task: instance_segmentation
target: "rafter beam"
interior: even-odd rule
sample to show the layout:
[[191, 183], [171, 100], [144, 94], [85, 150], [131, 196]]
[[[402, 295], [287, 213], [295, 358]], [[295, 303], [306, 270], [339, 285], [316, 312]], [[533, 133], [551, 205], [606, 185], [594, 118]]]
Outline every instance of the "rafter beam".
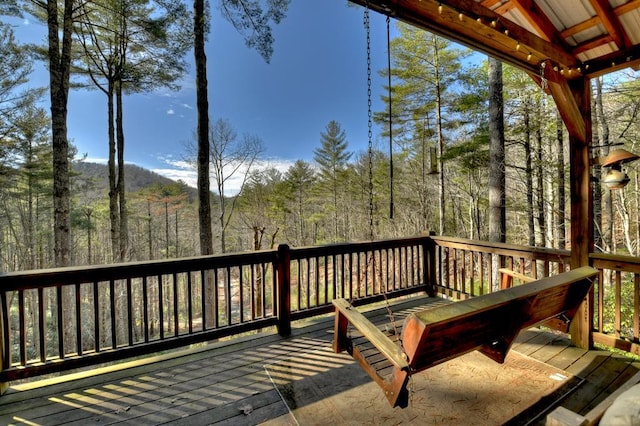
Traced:
[[546, 40], [552, 42], [557, 43], [566, 48], [566, 42], [558, 35], [558, 31], [550, 20], [546, 15], [533, 0], [510, 0], [514, 5], [532, 27]]
[[628, 36], [624, 30], [617, 16], [611, 7], [608, 0], [590, 0], [590, 2], [597, 14], [600, 18], [601, 22], [616, 45], [620, 48], [624, 48], [632, 44]]

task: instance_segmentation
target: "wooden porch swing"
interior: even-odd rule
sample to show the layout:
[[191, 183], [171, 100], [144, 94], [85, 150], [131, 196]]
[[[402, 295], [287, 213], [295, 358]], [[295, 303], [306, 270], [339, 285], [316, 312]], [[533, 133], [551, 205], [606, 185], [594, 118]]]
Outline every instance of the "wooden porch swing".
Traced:
[[[598, 273], [596, 269], [587, 266], [505, 290], [412, 313], [405, 320], [400, 335], [388, 334], [379, 329], [344, 299], [335, 299], [333, 303], [336, 309], [334, 335], [334, 350], [338, 353], [346, 350], [382, 389], [392, 406], [406, 407], [409, 399], [408, 384], [411, 375], [472, 351], [477, 350], [497, 362], [503, 363], [514, 339], [522, 330], [556, 318], [566, 321], [573, 318], [580, 305], [589, 292]], [[360, 333], [356, 336], [351, 336], [351, 326]]]

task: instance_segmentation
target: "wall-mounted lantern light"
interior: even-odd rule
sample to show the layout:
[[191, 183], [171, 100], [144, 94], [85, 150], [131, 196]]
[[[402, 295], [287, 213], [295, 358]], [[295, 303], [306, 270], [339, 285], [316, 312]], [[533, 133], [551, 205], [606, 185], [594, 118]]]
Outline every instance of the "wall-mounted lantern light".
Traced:
[[618, 189], [622, 188], [628, 184], [630, 180], [627, 174], [622, 171], [622, 165], [639, 159], [640, 157], [636, 154], [630, 152], [623, 149], [616, 149], [611, 151], [606, 157], [597, 159], [601, 166], [610, 168], [610, 170], [604, 178], [603, 183], [610, 189]]

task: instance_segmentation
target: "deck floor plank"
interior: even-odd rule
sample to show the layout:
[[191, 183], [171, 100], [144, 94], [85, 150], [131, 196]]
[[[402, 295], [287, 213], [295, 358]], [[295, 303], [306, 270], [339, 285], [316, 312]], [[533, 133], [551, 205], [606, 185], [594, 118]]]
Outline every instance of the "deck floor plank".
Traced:
[[[333, 315], [293, 323], [292, 337], [283, 339], [272, 331], [162, 356], [150, 361], [124, 364], [119, 368], [111, 367], [106, 373], [65, 381], [44, 387], [16, 386], [10, 393], [0, 397], [0, 424], [72, 425], [134, 423], [140, 426], [150, 424], [194, 425], [205, 424], [296, 424], [273, 384], [292, 374], [302, 379], [353, 362], [347, 355], [331, 353]], [[569, 346], [569, 340], [564, 336], [541, 329], [532, 329], [521, 332], [513, 346], [514, 350], [584, 379], [581, 385], [561, 402], [563, 406], [578, 412], [587, 410], [612, 392], [640, 369], [640, 364], [605, 351], [587, 351]], [[416, 297], [392, 303], [391, 309], [399, 328], [408, 313], [433, 304], [433, 299]], [[383, 303], [374, 309], [366, 307], [357, 308], [381, 327], [389, 323], [389, 312]], [[339, 410], [349, 410], [346, 401], [344, 406], [320, 414], [319, 422], [334, 423]], [[266, 366], [277, 363], [279, 368], [292, 368], [285, 372], [272, 369], [270, 378]]]

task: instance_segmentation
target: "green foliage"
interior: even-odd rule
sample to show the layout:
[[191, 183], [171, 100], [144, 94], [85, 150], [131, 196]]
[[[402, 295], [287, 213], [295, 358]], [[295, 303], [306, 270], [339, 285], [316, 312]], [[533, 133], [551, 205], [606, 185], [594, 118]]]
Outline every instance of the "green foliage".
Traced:
[[220, 9], [223, 16], [226, 19], [245, 37], [245, 41], [248, 47], [256, 49], [266, 62], [270, 62], [271, 57], [273, 53], [273, 44], [274, 40], [270, 23], [279, 24], [286, 15], [290, 0], [266, 0], [266, 11], [263, 7], [263, 1], [257, 0], [220, 0]]

